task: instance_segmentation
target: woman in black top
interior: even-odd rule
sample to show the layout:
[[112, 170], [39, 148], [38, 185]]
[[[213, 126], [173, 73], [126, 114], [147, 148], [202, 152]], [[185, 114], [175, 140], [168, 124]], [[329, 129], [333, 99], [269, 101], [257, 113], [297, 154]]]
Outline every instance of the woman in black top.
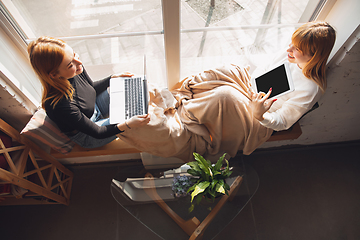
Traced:
[[109, 109], [109, 95], [107, 89], [109, 85], [110, 78], [130, 76], [133, 74], [127, 73], [110, 76], [101, 80], [93, 82], [87, 73], [77, 55], [70, 46], [61, 40], [48, 37], [41, 37], [29, 44], [28, 49], [31, 64], [38, 76], [43, 86], [42, 101], [42, 106], [46, 111], [47, 115], [57, 124], [61, 131], [67, 135], [75, 142], [83, 147], [92, 148], [104, 145], [115, 139], [117, 134], [129, 129], [138, 127], [147, 124], [151, 118], [148, 115], [138, 116], [131, 118], [123, 123], [115, 124], [110, 124], [108, 119]]

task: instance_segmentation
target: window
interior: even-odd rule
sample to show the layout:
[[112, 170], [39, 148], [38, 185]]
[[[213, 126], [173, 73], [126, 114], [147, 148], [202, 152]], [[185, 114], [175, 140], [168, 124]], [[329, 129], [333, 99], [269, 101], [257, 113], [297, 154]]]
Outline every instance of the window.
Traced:
[[243, 64], [259, 55], [272, 53], [286, 46], [294, 29], [304, 20], [304, 16], [311, 16], [318, 5], [310, 1], [285, 0], [168, 0], [38, 0], [2, 0], [5, 7], [17, 24], [27, 42], [40, 36], [47, 35], [63, 39], [78, 53], [86, 68], [94, 80], [116, 72], [129, 71], [139, 74], [144, 74], [143, 56], [146, 55], [147, 62], [146, 71], [149, 81], [163, 87], [170, 85], [184, 77], [207, 68], [230, 62]]
[[[214, 6], [207, 0], [188, 0], [182, 3], [182, 30], [181, 45], [182, 69], [188, 74], [201, 64], [203, 68], [207, 68], [221, 64], [231, 62], [239, 64], [247, 64], [249, 60], [254, 61], [256, 56], [260, 54], [267, 54], [272, 53], [287, 46], [290, 40], [291, 34], [298, 25], [299, 21], [307, 6], [308, 1], [275, 0], [263, 1], [259, 1], [213, 0]], [[193, 31], [194, 28], [198, 28], [200, 31]]]

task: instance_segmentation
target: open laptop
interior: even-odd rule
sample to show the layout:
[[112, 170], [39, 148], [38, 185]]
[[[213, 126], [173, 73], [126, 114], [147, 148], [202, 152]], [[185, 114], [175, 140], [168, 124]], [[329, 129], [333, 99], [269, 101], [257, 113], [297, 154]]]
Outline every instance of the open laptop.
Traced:
[[123, 77], [115, 78], [110, 79], [110, 119], [110, 123], [113, 124], [122, 123], [134, 116], [139, 115], [143, 115], [148, 113], [148, 90], [146, 76], [146, 58], [144, 55], [144, 76]]
[[253, 88], [257, 93], [262, 92], [267, 93], [271, 87], [272, 88], [272, 92], [269, 98], [278, 97], [288, 93], [294, 91], [294, 85], [292, 79], [291, 73], [289, 68], [289, 64], [287, 62], [280, 65], [259, 76], [255, 77], [252, 82]]

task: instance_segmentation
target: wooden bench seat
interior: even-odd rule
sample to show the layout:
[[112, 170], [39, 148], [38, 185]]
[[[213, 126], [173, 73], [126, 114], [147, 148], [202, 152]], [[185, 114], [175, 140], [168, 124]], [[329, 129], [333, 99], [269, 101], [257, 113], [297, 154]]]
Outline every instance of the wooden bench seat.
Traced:
[[95, 148], [84, 148], [76, 144], [70, 153], [66, 154], [63, 154], [56, 151], [52, 149], [50, 153], [53, 157], [58, 158], [65, 158], [86, 157], [95, 156], [108, 155], [127, 154], [136, 153], [140, 153], [140, 150], [137, 149], [119, 139], [117, 139], [101, 147]]
[[299, 122], [296, 122], [292, 127], [287, 130], [275, 132], [275, 130], [271, 137], [267, 140], [267, 142], [276, 141], [289, 140], [293, 140], [298, 138], [302, 133], [302, 131]]
[[[51, 155], [56, 158], [66, 158], [87, 157], [96, 156], [111, 155], [126, 154], [139, 153], [141, 152], [137, 149], [119, 139], [118, 139], [104, 146], [97, 148], [89, 149], [80, 147], [79, 145], [75, 145], [72, 151], [65, 155], [58, 152], [54, 150], [51, 150]], [[267, 141], [277, 141], [297, 139], [302, 133], [301, 128], [299, 122], [295, 123], [290, 129], [283, 131], [275, 132]]]

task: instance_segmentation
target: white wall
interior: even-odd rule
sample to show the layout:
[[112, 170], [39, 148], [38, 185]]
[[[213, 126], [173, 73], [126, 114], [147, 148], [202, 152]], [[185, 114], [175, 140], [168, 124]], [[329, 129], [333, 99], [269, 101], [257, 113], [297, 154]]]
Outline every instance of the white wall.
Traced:
[[[19, 89], [21, 93], [22, 91], [27, 95], [22, 97], [27, 98], [33, 103], [27, 107], [31, 109], [34, 107], [33, 104], [38, 105], [40, 101], [41, 97], [41, 86], [40, 82], [36, 76], [30, 65], [28, 58], [24, 50], [20, 49], [15, 45], [1, 27], [0, 30], [0, 69], [1, 73], [11, 80], [15, 87]], [[6, 81], [6, 79], [3, 80]]]
[[350, 36], [360, 24], [360, 0], [337, 0], [330, 12], [324, 20], [328, 22], [333, 26], [334, 26], [337, 31], [337, 39], [332, 53], [330, 56], [331, 59], [337, 51], [340, 49]]
[[39, 105], [40, 100], [41, 88], [40, 82], [31, 68], [29, 61], [23, 49], [19, 49], [10, 39], [6, 33], [0, 27], [0, 87], [1, 85], [0, 94], [0, 115], [3, 120], [10, 124], [19, 131], [23, 128], [30, 118], [32, 113], [34, 112]]

